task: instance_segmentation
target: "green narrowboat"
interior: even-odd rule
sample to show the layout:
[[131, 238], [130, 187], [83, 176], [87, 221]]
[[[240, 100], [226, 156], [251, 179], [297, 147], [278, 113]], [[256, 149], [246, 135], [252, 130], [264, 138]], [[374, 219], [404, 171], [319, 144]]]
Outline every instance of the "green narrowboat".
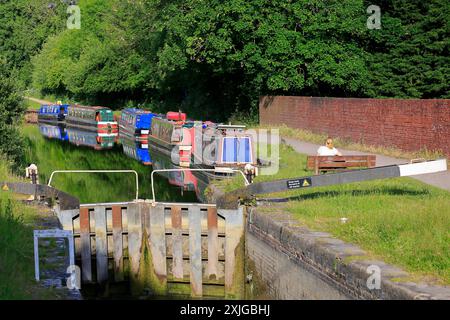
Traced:
[[73, 105], [68, 107], [68, 113], [66, 117], [66, 122], [67, 126], [80, 128], [84, 130], [93, 131], [97, 132], [99, 135], [106, 134], [118, 134], [118, 125], [114, 118], [113, 111], [106, 107], [96, 106], [85, 106]]

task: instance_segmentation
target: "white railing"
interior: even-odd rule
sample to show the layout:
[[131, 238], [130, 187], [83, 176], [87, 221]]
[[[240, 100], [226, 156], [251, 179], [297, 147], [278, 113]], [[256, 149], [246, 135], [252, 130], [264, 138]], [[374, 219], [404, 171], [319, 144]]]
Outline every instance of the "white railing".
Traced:
[[250, 184], [243, 172], [240, 170], [228, 168], [206, 169], [197, 169], [185, 168], [182, 168], [178, 169], [161, 169], [153, 170], [151, 174], [151, 178], [152, 198], [152, 204], [155, 205], [156, 203], [154, 185], [154, 181], [153, 177], [155, 172], [176, 172], [183, 171], [181, 172], [188, 171], [206, 172], [225, 173], [230, 173], [239, 172], [242, 176], [244, 179], [245, 186], [247, 186]]

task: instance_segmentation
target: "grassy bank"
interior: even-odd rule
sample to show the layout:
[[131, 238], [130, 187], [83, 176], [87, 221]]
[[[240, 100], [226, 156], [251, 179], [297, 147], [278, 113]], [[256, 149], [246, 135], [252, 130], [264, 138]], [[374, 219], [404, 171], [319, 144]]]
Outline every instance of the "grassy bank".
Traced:
[[24, 103], [27, 109], [31, 109], [38, 110], [40, 107], [41, 106], [40, 103], [24, 98]]
[[[24, 126], [20, 129], [25, 138], [27, 148], [26, 152], [27, 162], [36, 163], [39, 169], [39, 178], [41, 184], [47, 183], [52, 171], [59, 170], [133, 170], [138, 171], [139, 179], [139, 198], [144, 199], [151, 199], [151, 182], [150, 178], [151, 168], [143, 165], [136, 160], [129, 158], [124, 154], [119, 146], [112, 150], [96, 150], [84, 147], [78, 147], [69, 143], [45, 138], [40, 134], [37, 126]], [[107, 202], [129, 201], [134, 199], [136, 190], [134, 173], [82, 173], [72, 174], [55, 174], [51, 185], [78, 197], [82, 203]], [[185, 192], [182, 197], [178, 187], [169, 185], [165, 179], [155, 174], [155, 192], [159, 200], [172, 201], [185, 201], [196, 202], [196, 195], [192, 192]]]
[[[40, 219], [39, 213], [36, 208], [27, 206], [16, 200], [12, 192], [0, 190], [0, 300], [21, 299], [51, 299], [56, 297], [54, 291], [37, 285], [34, 280], [34, 266], [33, 231], [36, 227], [32, 226]], [[8, 163], [0, 158], [0, 181], [17, 181], [21, 179], [17, 178], [10, 173]]]
[[[442, 284], [450, 285], [450, 193], [423, 183], [411, 178], [396, 178], [341, 185], [298, 190], [261, 196], [266, 198], [273, 197], [293, 197], [286, 206], [286, 210], [293, 214], [300, 222], [315, 230], [326, 231], [343, 240], [357, 244], [367, 251], [371, 258], [378, 258], [390, 263], [399, 265], [419, 279], [425, 279]], [[277, 174], [272, 176], [257, 176], [255, 182], [309, 175], [313, 173], [306, 170], [306, 155], [299, 154], [287, 145], [280, 145], [280, 168]], [[221, 185], [227, 192], [242, 186], [242, 178], [237, 177], [230, 183]], [[340, 218], [348, 218], [348, 223], [342, 223]]]

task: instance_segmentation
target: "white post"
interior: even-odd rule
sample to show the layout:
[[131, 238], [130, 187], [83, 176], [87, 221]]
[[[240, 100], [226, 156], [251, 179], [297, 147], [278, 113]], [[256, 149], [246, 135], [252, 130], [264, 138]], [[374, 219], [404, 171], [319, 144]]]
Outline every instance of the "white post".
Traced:
[[35, 267], [35, 277], [36, 281], [38, 281], [40, 280], [39, 269], [39, 261], [38, 244], [38, 238], [36, 234], [36, 231], [34, 231], [34, 249]]

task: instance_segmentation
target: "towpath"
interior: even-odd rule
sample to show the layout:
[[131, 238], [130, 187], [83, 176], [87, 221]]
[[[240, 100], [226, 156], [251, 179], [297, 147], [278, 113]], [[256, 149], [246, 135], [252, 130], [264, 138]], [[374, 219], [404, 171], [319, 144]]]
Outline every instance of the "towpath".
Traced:
[[[450, 172], [448, 169], [447, 171], [438, 173], [426, 174], [415, 176], [413, 178], [433, 186], [450, 191]], [[319, 145], [290, 138], [282, 137], [282, 141], [289, 145], [296, 151], [299, 153], [311, 155], [316, 155]], [[376, 154], [376, 160], [377, 166], [383, 166], [397, 164], [402, 164], [409, 163], [409, 159], [394, 158], [382, 155]], [[338, 150], [344, 155], [356, 155], [369, 154], [364, 152], [351, 150], [342, 149], [338, 147]]]
[[40, 104], [52, 104], [52, 102], [44, 100], [31, 97], [24, 96], [23, 98], [33, 101]]

